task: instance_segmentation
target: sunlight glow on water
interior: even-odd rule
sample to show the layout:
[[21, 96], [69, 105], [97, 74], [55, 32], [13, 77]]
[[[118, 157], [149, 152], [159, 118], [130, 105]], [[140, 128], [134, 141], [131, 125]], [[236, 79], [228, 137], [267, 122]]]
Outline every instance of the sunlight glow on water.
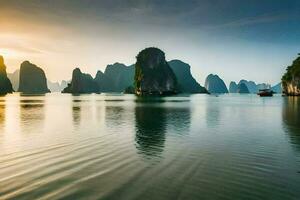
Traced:
[[225, 95], [217, 97], [204, 95], [156, 98], [137, 98], [132, 95], [87, 95], [77, 96], [57, 94], [48, 94], [44, 96], [21, 96], [17, 93], [0, 98], [0, 199], [116, 199], [300, 199], [300, 99], [277, 96], [270, 98], [260, 98], [255, 95]]

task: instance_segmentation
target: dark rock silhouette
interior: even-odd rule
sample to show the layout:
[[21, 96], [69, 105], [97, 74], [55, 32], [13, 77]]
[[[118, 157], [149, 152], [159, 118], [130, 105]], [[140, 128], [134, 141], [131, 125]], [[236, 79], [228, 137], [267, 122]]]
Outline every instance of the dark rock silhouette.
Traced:
[[150, 47], [152, 48], [147, 48], [141, 51], [137, 56], [137, 61], [135, 65], [135, 79], [134, 77], [135, 85], [135, 91], [137, 95], [159, 95], [176, 94], [178, 91], [177, 84], [177, 80], [175, 75], [173, 71], [168, 64], [165, 59], [165, 53], [158, 48]]
[[191, 73], [190, 68], [191, 68], [190, 65], [179, 60], [173, 60], [168, 62], [176, 77], [178, 82], [179, 91], [185, 93], [207, 93], [207, 90], [198, 83], [194, 78]]
[[258, 92], [258, 88], [255, 82], [253, 81], [249, 81], [242, 79], [244, 80], [240, 80], [239, 85], [241, 85], [243, 83], [246, 85], [249, 91], [249, 93], [256, 93]]
[[[47, 80], [47, 85], [50, 91], [53, 92], [61, 92], [66, 86], [67, 88], [67, 83], [66, 81], [62, 81], [62, 84], [60, 84], [57, 82], [53, 82], [49, 80]], [[20, 70], [17, 70], [12, 73], [9, 73], [7, 74], [12, 84], [14, 91], [18, 91], [19, 86], [19, 82]]]
[[20, 74], [19, 87], [18, 91], [23, 93], [34, 94], [39, 94], [46, 93], [50, 92], [50, 91], [47, 86], [47, 81], [46, 76], [43, 70], [35, 65], [31, 63], [28, 61], [24, 61], [21, 65], [20, 70]]
[[[179, 60], [173, 60], [167, 63], [165, 60], [164, 53], [156, 48], [148, 48], [148, 51], [152, 51], [155, 55], [155, 50], [160, 51], [161, 55], [157, 54], [159, 59], [164, 58], [158, 62], [164, 67], [160, 69], [155, 68], [150, 70], [146, 70], [148, 75], [152, 73], [157, 75], [153, 77], [146, 76], [146, 82], [153, 78], [153, 82], [152, 89], [149, 89], [150, 85], [150, 82], [146, 84], [151, 93], [156, 93], [155, 91], [156, 89], [161, 90], [157, 93], [173, 93], [177, 92], [190, 93], [207, 93], [207, 90], [198, 83], [193, 77], [190, 70], [190, 65]], [[98, 93], [103, 92], [117, 92], [132, 93], [132, 89], [135, 88], [135, 64], [128, 66], [118, 62], [111, 65], [107, 65], [104, 73], [99, 70], [94, 79], [95, 84], [96, 82], [97, 91]], [[60, 88], [66, 89], [62, 92], [71, 92], [71, 88], [67, 86], [66, 81], [62, 81]], [[153, 55], [148, 54], [150, 60], [153, 59]], [[167, 75], [168, 81], [163, 75]], [[93, 88], [90, 92], [95, 91]], [[168, 89], [165, 87], [171, 87]]]
[[[300, 94], [300, 56], [293, 61], [292, 65], [287, 67], [287, 70], [285, 74], [283, 75], [282, 80], [283, 93], [284, 93], [289, 96], [299, 96]], [[298, 55], [300, 55], [299, 53]]]
[[1, 55], [0, 57], [0, 95], [3, 95], [8, 93], [12, 93], [13, 91], [12, 85], [10, 81], [7, 76], [6, 69], [6, 67], [4, 63], [4, 59]]
[[229, 89], [229, 93], [237, 93], [238, 87], [237, 83], [233, 81], [231, 83], [230, 81]]
[[94, 79], [97, 85], [98, 91], [101, 92], [112, 92], [114, 89], [112, 85], [113, 80], [108, 78], [104, 73], [99, 70], [96, 75], [95, 79]]
[[120, 63], [115, 63], [115, 64], [107, 66], [104, 73], [100, 71], [98, 71], [95, 78], [95, 82], [96, 82], [98, 86], [99, 92], [123, 92], [127, 87], [132, 86], [133, 86], [134, 80], [134, 65], [128, 66], [125, 65]]
[[205, 83], [205, 87], [208, 91], [210, 93], [215, 94], [219, 94], [228, 93], [228, 90], [223, 80], [217, 75], [215, 75], [211, 74], [207, 76]]
[[240, 83], [238, 86], [237, 94], [238, 93], [245, 94], [250, 93], [250, 92], [246, 84], [244, 83]]
[[130, 86], [126, 88], [124, 92], [126, 94], [135, 94], [135, 90], [134, 86]]
[[19, 82], [20, 70], [16, 70], [12, 73], [7, 73], [7, 75], [10, 80], [12, 84], [13, 89], [14, 91], [18, 91], [19, 86]]
[[82, 73], [80, 69], [78, 68], [77, 68], [73, 70], [71, 83], [67, 84], [69, 85], [61, 92], [64, 93], [80, 94], [83, 93], [96, 93], [98, 92], [98, 88], [96, 83], [90, 74], [88, 74]]
[[282, 93], [282, 85], [283, 84], [279, 83], [277, 84], [272, 87], [271, 86], [272, 91], [279, 94]]

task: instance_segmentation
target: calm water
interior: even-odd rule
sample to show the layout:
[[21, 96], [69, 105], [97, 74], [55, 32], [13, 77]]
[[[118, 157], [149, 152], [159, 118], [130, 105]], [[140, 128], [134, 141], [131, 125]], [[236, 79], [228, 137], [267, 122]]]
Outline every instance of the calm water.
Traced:
[[254, 95], [226, 95], [217, 97], [204, 95], [143, 99], [139, 99], [131, 95], [120, 96], [106, 95], [89, 95], [77, 96], [54, 94], [43, 96], [21, 96], [15, 94], [0, 98], [0, 199], [162, 199], [300, 199], [300, 99], [277, 96], [272, 98], [260, 98]]

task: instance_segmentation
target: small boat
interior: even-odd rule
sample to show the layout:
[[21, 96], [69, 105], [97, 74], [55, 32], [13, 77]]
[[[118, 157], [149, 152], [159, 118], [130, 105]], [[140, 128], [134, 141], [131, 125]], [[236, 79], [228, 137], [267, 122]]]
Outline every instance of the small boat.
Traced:
[[272, 97], [274, 93], [271, 89], [263, 89], [259, 90], [260, 91], [256, 94], [259, 95], [261, 97]]

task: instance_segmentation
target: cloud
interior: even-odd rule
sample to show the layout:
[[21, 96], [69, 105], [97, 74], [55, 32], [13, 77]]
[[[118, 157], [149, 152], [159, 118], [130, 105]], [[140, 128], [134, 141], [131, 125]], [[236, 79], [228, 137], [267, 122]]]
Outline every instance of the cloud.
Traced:
[[217, 25], [212, 25], [206, 26], [203, 28], [212, 29], [229, 28], [233, 28], [238, 27], [255, 25], [262, 24], [268, 24], [272, 23], [279, 22], [296, 18], [298, 17], [294, 15], [284, 14], [272, 15], [268, 14], [270, 15], [263, 15], [252, 17], [244, 18], [221, 24]]

